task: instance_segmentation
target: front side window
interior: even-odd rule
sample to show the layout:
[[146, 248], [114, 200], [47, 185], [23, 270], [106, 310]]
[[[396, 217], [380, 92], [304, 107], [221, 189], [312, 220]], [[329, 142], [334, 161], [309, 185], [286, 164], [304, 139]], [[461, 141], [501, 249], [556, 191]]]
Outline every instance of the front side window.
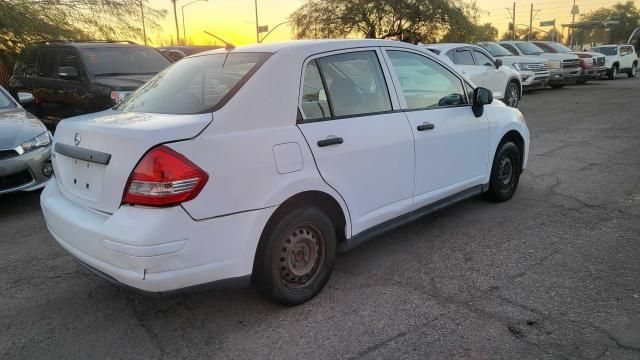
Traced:
[[474, 49], [473, 53], [475, 58], [478, 65], [487, 66], [495, 66], [494, 61], [482, 52]]
[[48, 78], [54, 78], [56, 73], [56, 68], [58, 49], [41, 49], [38, 60], [38, 76]]
[[391, 50], [387, 52], [392, 64], [394, 70], [399, 80], [401, 89], [407, 104], [407, 109], [419, 109], [445, 107], [462, 105], [467, 103], [464, 89], [461, 80], [451, 72], [443, 66], [428, 58], [414, 53], [403, 51]]
[[268, 58], [269, 54], [261, 53], [228, 53], [199, 56], [184, 59], [166, 69], [146, 83], [115, 108], [121, 111], [174, 114], [194, 114], [214, 111], [225, 103], [250, 77], [264, 61]]
[[70, 50], [61, 50], [61, 53], [59, 67], [72, 67], [76, 69], [79, 76], [82, 72], [82, 65], [77, 56], [76, 53]]
[[83, 54], [90, 72], [96, 76], [133, 75], [154, 75], [161, 71], [170, 65], [170, 61], [154, 49], [136, 46], [128, 47], [121, 46], [119, 47], [107, 47], [85, 48], [82, 49]]
[[[323, 76], [327, 98], [333, 116], [347, 116], [360, 115], [383, 112], [392, 110], [391, 102], [380, 64], [375, 51], [362, 51], [328, 56], [317, 59], [320, 72]], [[324, 101], [319, 92], [318, 101]]]
[[455, 64], [462, 65], [475, 65], [474, 60], [472, 56], [470, 51], [465, 49], [466, 50], [456, 50], [455, 53]]

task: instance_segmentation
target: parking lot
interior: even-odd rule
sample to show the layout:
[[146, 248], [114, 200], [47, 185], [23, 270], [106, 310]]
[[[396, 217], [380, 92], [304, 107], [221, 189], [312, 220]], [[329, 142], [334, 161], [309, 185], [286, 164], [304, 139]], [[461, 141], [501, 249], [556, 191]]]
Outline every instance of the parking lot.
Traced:
[[560, 90], [547, 90], [525, 95], [520, 106], [531, 131], [531, 158], [513, 200], [496, 205], [479, 198], [471, 199], [378, 238], [338, 257], [335, 271], [324, 291], [306, 304], [290, 308], [268, 302], [253, 289], [217, 291], [168, 299], [154, 298], [121, 289], [84, 270], [48, 235], [39, 206], [39, 193], [22, 193], [0, 198], [0, 359], [79, 359], [274, 358], [307, 359], [349, 358], [558, 359], [640, 359], [640, 112], [638, 106], [640, 81], [620, 76], [618, 80], [593, 82]]

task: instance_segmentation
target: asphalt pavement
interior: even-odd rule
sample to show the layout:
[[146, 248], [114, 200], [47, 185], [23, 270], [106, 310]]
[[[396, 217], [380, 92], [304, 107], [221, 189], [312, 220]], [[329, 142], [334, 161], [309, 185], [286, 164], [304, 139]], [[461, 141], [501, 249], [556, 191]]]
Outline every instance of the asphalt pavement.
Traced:
[[81, 268], [47, 233], [39, 206], [39, 193], [24, 193], [0, 197], [0, 359], [267, 359], [330, 359], [334, 358], [401, 359], [640, 359], [640, 80], [621, 77], [615, 81], [601, 81], [559, 90], [545, 90], [525, 95], [520, 106], [532, 133], [531, 158], [514, 199], [498, 205], [476, 198], [458, 204], [378, 238], [338, 257], [336, 268], [326, 288], [315, 299], [298, 307], [285, 307], [268, 302], [253, 289], [224, 290], [168, 299], [153, 298], [119, 288]]

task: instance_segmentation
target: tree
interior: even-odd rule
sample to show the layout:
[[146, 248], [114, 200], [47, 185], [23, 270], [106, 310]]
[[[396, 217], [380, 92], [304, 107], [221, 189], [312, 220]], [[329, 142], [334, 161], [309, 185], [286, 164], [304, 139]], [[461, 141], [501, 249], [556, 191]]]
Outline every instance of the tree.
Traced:
[[[612, 20], [619, 21], [619, 25], [612, 25], [611, 30], [611, 41], [615, 43], [623, 43], [627, 41], [633, 30], [640, 26], [640, 9], [638, 9], [633, 1], [628, 1], [624, 3], [618, 3], [610, 7], [603, 7], [580, 16], [582, 21], [595, 21]], [[585, 35], [590, 36], [589, 31], [585, 31]], [[576, 30], [576, 37], [578, 37], [579, 32]]]
[[30, 43], [58, 39], [143, 39], [143, 34], [141, 14], [141, 6], [144, 7], [146, 29], [160, 29], [159, 21], [166, 15], [166, 11], [152, 8], [148, 4], [148, 0], [0, 0], [0, 84], [6, 84], [3, 80], [11, 67], [14, 59], [24, 46]]
[[291, 14], [290, 18], [293, 23], [294, 36], [299, 39], [310, 38], [329, 38], [360, 37], [384, 39], [395, 39], [414, 43], [421, 42], [425, 43], [434, 42], [451, 29], [469, 20], [465, 19], [470, 6], [459, 0], [455, 1], [437, 0], [426, 1], [418, 0], [307, 0], [304, 4]]

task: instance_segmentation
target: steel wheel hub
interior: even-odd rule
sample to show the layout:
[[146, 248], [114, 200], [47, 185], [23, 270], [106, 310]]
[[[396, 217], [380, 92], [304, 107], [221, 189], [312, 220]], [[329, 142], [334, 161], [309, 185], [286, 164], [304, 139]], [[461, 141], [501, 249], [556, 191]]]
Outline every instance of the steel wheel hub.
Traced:
[[508, 187], [511, 183], [514, 176], [514, 171], [513, 160], [509, 155], [505, 155], [500, 161], [498, 169], [498, 177], [500, 184], [502, 188]]
[[324, 248], [324, 238], [318, 229], [314, 226], [310, 224], [306, 224], [297, 226], [287, 235], [282, 239], [278, 261], [278, 267], [281, 280], [285, 286], [294, 289], [302, 287], [316, 276], [319, 269], [324, 260], [325, 253]]

